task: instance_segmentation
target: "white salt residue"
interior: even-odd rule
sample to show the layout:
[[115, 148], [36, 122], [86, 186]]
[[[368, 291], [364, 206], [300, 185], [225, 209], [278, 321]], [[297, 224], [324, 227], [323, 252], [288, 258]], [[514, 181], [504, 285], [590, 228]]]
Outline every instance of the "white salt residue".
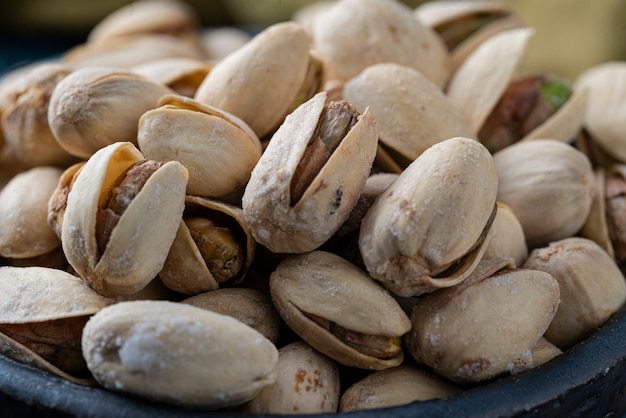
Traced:
[[163, 361], [163, 354], [168, 352], [168, 348], [160, 338], [160, 336], [164, 331], [163, 327], [158, 327], [153, 324], [139, 323], [133, 327], [129, 336], [118, 351], [119, 358], [124, 367], [132, 372], [149, 372], [162, 369], [165, 365]]

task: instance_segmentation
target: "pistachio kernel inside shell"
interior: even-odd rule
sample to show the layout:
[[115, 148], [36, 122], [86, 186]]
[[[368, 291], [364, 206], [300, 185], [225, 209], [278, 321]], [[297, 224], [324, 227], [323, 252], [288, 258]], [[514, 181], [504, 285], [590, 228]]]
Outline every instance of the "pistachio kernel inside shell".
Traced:
[[308, 313], [304, 313], [307, 317], [332, 334], [345, 344], [365, 355], [383, 359], [391, 358], [397, 355], [401, 350], [401, 338], [367, 334], [347, 329], [336, 323], [319, 316]]
[[117, 179], [114, 186], [105, 200], [105, 202], [98, 210], [96, 217], [96, 238], [99, 256], [103, 254], [112, 232], [126, 209], [141, 190], [144, 185], [153, 173], [157, 171], [164, 163], [151, 160], [142, 160], [133, 164], [123, 173]]
[[304, 152], [300, 162], [295, 171], [290, 186], [290, 205], [294, 206], [301, 198], [308, 187], [343, 139], [356, 123], [359, 113], [355, 107], [346, 101], [331, 101], [323, 110], [315, 131]]
[[237, 276], [241, 269], [245, 260], [244, 249], [233, 232], [227, 227], [217, 223], [207, 218], [189, 218], [184, 221], [206, 264], [208, 269], [218, 283], [223, 283]]

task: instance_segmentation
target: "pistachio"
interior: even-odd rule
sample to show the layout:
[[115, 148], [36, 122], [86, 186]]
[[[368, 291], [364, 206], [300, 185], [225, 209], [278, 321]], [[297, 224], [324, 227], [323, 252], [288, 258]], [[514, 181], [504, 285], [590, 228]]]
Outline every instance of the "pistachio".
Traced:
[[[614, 194], [608, 201], [606, 194], [608, 185], [604, 168], [599, 167], [594, 170], [594, 194], [589, 214], [579, 234], [581, 237], [591, 239], [599, 245], [613, 258], [621, 261], [626, 256], [626, 252], [621, 252], [620, 256], [616, 256], [613, 241], [616, 240], [616, 244], [620, 246], [619, 242], [624, 242], [622, 230], [620, 217], [622, 196], [619, 191], [623, 183], [619, 174], [619, 170], [610, 177], [613, 177], [611, 189]], [[613, 217], [611, 231], [609, 233], [609, 217]], [[613, 209], [609, 211], [608, 206], [613, 206]]]
[[521, 266], [528, 256], [528, 249], [522, 225], [510, 207], [503, 203], [497, 201], [497, 212], [491, 227], [491, 238], [483, 256], [484, 259], [503, 257], [507, 256], [513, 258], [516, 266]]
[[547, 272], [556, 279], [560, 287], [561, 303], [545, 335], [548, 340], [563, 350], [569, 348], [586, 338], [596, 329], [606, 322], [613, 313], [626, 302], [626, 280], [614, 260], [596, 243], [588, 239], [577, 237], [572, 237], [550, 243], [548, 246], [536, 249], [531, 252], [523, 267]]
[[370, 172], [376, 150], [377, 134], [372, 114], [366, 110], [361, 116], [348, 102], [332, 102], [325, 106], [326, 92], [321, 92], [295, 110], [274, 135], [253, 171], [242, 198], [242, 206], [245, 218], [256, 241], [276, 253], [300, 253], [316, 249], [333, 235], [349, 215]]
[[63, 217], [66, 209], [68, 194], [72, 187], [77, 175], [85, 164], [85, 162], [80, 162], [71, 166], [64, 170], [59, 178], [55, 189], [48, 201], [47, 222], [60, 240], [61, 238]]
[[304, 254], [292, 256], [282, 261], [270, 277], [271, 297], [280, 315], [290, 328], [314, 348], [344, 365], [367, 369], [383, 369], [399, 365], [403, 359], [400, 337], [410, 330], [408, 318], [394, 299], [364, 272], [337, 255], [321, 251], [315, 251]]
[[413, 296], [461, 283], [470, 274], [482, 257], [490, 238], [488, 233], [496, 213], [496, 199], [498, 180], [492, 157], [484, 146], [475, 140], [455, 136], [430, 147], [408, 166], [374, 203], [362, 221], [359, 240], [359, 246], [368, 272], [388, 289], [399, 296]]
[[175, 57], [173, 58], [165, 58], [151, 61], [132, 67], [130, 70], [157, 83], [165, 85], [170, 88], [178, 94], [188, 97], [193, 97], [197, 89], [213, 66], [203, 60], [181, 57]]
[[533, 367], [536, 367], [546, 363], [563, 353], [563, 351], [549, 341], [546, 337], [541, 337], [531, 351]]
[[256, 414], [317, 414], [337, 412], [340, 390], [339, 370], [336, 363], [331, 359], [315, 350], [303, 341], [298, 340], [282, 347], [279, 351], [279, 357], [276, 369], [277, 378], [274, 383], [263, 388], [256, 397], [246, 405], [245, 411]]
[[107, 296], [135, 293], [147, 285], [158, 273], [164, 263], [182, 217], [187, 176], [187, 170], [178, 162], [161, 163], [145, 160], [140, 152], [130, 142], [119, 142], [105, 147], [98, 151], [89, 159], [78, 173], [69, 193], [62, 223], [62, 244], [69, 263], [83, 279], [87, 280], [97, 291]]
[[145, 398], [190, 406], [217, 408], [240, 404], [252, 399], [262, 388], [275, 381], [275, 371], [278, 355], [276, 347], [258, 332], [233, 318], [186, 304], [166, 301], [130, 301], [117, 303], [101, 310], [88, 321], [83, 331], [82, 348], [88, 368], [99, 383], [110, 390], [134, 394]]
[[609, 254], [619, 260], [626, 260], [626, 223], [624, 219], [625, 212], [624, 207], [626, 192], [626, 165], [622, 164], [615, 164], [608, 170], [604, 176], [604, 180], [598, 185], [598, 189], [603, 189], [599, 192], [603, 202], [598, 202], [601, 211], [604, 207], [604, 220], [610, 244], [604, 244], [610, 248]]

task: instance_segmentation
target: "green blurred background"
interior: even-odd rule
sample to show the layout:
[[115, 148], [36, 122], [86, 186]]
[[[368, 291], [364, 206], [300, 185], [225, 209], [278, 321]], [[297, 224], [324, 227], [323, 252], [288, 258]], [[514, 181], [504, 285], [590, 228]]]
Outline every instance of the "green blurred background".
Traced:
[[[548, 71], [572, 79], [583, 70], [593, 65], [610, 60], [626, 60], [626, 0], [502, 0], [509, 3], [536, 32], [526, 58], [525, 65], [529, 70]], [[103, 2], [76, 0], [22, 0], [6, 3], [0, 18], [0, 71], [38, 58], [61, 53], [66, 49], [84, 41], [89, 30], [108, 14], [131, 1], [127, 0], [110, 0]], [[296, 10], [314, 0], [185, 0], [196, 10], [204, 25], [208, 27], [230, 25], [259, 28], [290, 18]], [[424, 0], [403, 0], [407, 5], [413, 8], [421, 4]]]

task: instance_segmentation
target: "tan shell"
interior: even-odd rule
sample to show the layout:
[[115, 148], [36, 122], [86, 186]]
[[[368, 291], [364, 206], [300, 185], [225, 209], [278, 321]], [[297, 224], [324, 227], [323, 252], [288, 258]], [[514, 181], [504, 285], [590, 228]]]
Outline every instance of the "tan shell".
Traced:
[[348, 412], [384, 408], [408, 404], [415, 401], [422, 401], [449, 397], [462, 392], [462, 388], [454, 383], [434, 373], [425, 367], [406, 363], [393, 368], [373, 372], [350, 386], [342, 395], [339, 407], [339, 412]]
[[453, 105], [439, 88], [416, 70], [410, 67], [393, 63], [382, 63], [369, 66], [356, 76], [345, 83], [343, 90], [343, 98], [356, 106], [362, 113], [366, 107], [370, 107], [376, 121], [379, 134], [379, 146], [402, 156], [402, 161], [396, 160], [397, 166], [394, 171], [399, 173], [425, 150], [436, 143], [452, 137], [460, 136], [476, 139], [476, 135], [465, 121], [463, 114]]
[[326, 101], [326, 92], [320, 92], [289, 115], [283, 124], [271, 139], [261, 158], [252, 173], [242, 199], [242, 206], [245, 218], [256, 240], [275, 253], [300, 253], [313, 250], [329, 239], [348, 217], [370, 172], [375, 155], [378, 136], [372, 114], [367, 110], [359, 116], [358, 122], [347, 134], [314, 179], [301, 198], [294, 206], [290, 206], [290, 183], [305, 150], [316, 128]]
[[134, 163], [143, 160], [143, 156], [130, 142], [118, 142], [103, 148], [97, 152], [86, 162], [75, 180], [67, 199], [67, 204], [62, 224], [62, 245], [68, 261], [78, 274], [100, 293], [109, 296], [135, 293], [147, 285], [158, 273], [162, 267], [175, 236], [183, 213], [187, 172], [179, 162], [167, 162], [152, 174], [120, 218], [109, 239], [103, 254], [98, 254], [96, 232], [96, 222], [98, 210], [102, 202], [113, 187], [117, 178]]
[[[220, 285], [207, 266], [185, 223], [181, 219], [179, 227], [159, 276], [167, 287], [182, 294], [192, 295], [217, 289]], [[183, 213], [183, 218], [194, 217], [205, 217], [212, 220], [219, 221], [228, 226], [230, 230], [234, 232], [240, 245], [244, 247], [245, 261], [237, 276], [231, 279], [229, 283], [242, 281], [254, 259], [256, 243], [244, 219], [242, 208], [225, 203], [196, 196], [187, 195], [185, 199], [185, 209]]]
[[594, 170], [595, 179], [594, 184], [595, 189], [593, 199], [591, 205], [589, 214], [585, 222], [580, 231], [581, 236], [592, 240], [602, 247], [612, 258], [615, 258], [615, 252], [609, 231], [609, 227], [607, 222], [606, 205], [606, 192], [605, 169], [599, 167]]
[[243, 403], [254, 397], [260, 389], [274, 381], [278, 352], [272, 343], [255, 330], [231, 317], [185, 304], [165, 301], [133, 301], [117, 303], [100, 311], [90, 319], [84, 329], [82, 343], [83, 352], [89, 368], [96, 379], [105, 387], [112, 390], [135, 394], [141, 397], [188, 406], [201, 406], [207, 408], [218, 408]]
[[176, 58], [165, 58], [148, 62], [132, 67], [131, 71], [160, 84], [166, 85], [178, 94], [193, 98], [197, 89], [213, 66], [206, 61], [181, 57]]
[[413, 328], [406, 338], [407, 346], [414, 359], [433, 368], [438, 374], [458, 382], [479, 382], [507, 373], [515, 373], [532, 366], [531, 350], [548, 327], [559, 305], [559, 286], [555, 278], [543, 271], [520, 269], [509, 269], [499, 261], [505, 259], [493, 259], [481, 263], [472, 276], [457, 286], [435, 292], [420, 298], [413, 309], [411, 317]]
[[78, 174], [86, 162], [82, 161], [71, 166], [64, 170], [58, 180], [56, 187], [50, 197], [47, 204], [47, 222], [59, 239], [61, 239], [63, 218], [67, 203], [67, 197]]
[[572, 146], [557, 140], [547, 139], [519, 142], [494, 153], [494, 161], [499, 175], [498, 200], [510, 206], [522, 225], [527, 244], [530, 249], [573, 235], [580, 230], [589, 214], [595, 188], [592, 167], [587, 157]]
[[183, 163], [189, 172], [187, 194], [213, 198], [218, 198], [243, 189], [249, 178], [251, 173], [261, 156], [261, 144], [257, 136], [242, 120], [219, 109], [180, 95], [165, 95], [159, 101], [157, 107], [144, 113], [139, 120], [137, 138], [137, 142], [141, 151], [147, 158], [159, 161], [175, 160]]
[[382, 358], [364, 353], [351, 347], [313, 320], [309, 315], [315, 315], [350, 330], [365, 334], [393, 338], [400, 337], [409, 331], [410, 325], [409, 319], [392, 296], [361, 270], [333, 253], [314, 251], [304, 254], [290, 257], [282, 261], [270, 277], [270, 289], [272, 299], [280, 315], [291, 329], [314, 348], [342, 364], [353, 367], [378, 370], [400, 365], [404, 357], [402, 351], [388, 358]]
[[532, 350], [532, 362], [534, 367], [544, 364], [563, 353], [563, 351], [549, 341], [544, 337], [541, 337], [535, 346]]
[[291, 107], [305, 81], [309, 59], [309, 38], [306, 32], [295, 22], [281, 22], [270, 26], [262, 31], [243, 46], [216, 63], [196, 92], [195, 99], [237, 116], [247, 123], [257, 135], [261, 138], [273, 131], [293, 108]]
[[87, 158], [104, 146], [120, 141], [128, 141], [136, 143], [138, 121], [143, 113], [156, 107], [159, 98], [165, 94], [172, 93], [171, 89], [141, 77], [131, 72], [113, 68], [101, 67], [89, 67], [74, 71], [57, 84], [51, 96], [48, 111], [48, 119], [50, 127], [59, 144], [68, 152], [78, 157]]
[[61, 245], [60, 240], [48, 224], [47, 220], [48, 212], [48, 201], [52, 195], [63, 172], [61, 168], [42, 166], [29, 169], [14, 176], [0, 192], [0, 218], [2, 222], [0, 229], [0, 256], [8, 258], [25, 258], [38, 256], [50, 252]]
[[584, 120], [584, 125], [594, 140], [603, 149], [621, 162], [626, 162], [626, 150], [624, 132], [626, 128], [626, 62], [620, 61], [609, 61], [591, 67], [581, 73], [575, 81], [575, 89], [588, 89], [588, 103]]
[[[362, 221], [359, 241], [359, 245], [367, 270], [388, 289], [400, 296], [413, 296], [461, 283], [471, 273], [482, 256], [489, 241], [489, 229], [496, 212], [496, 199], [498, 179], [492, 156], [483, 145], [472, 139], [457, 137], [445, 140], [430, 147], [405, 169], [375, 202]], [[454, 264], [458, 265], [451, 271], [445, 271]]]
[[515, 261], [515, 266], [521, 266], [528, 256], [528, 249], [522, 225], [510, 207], [501, 202], [497, 202], [497, 212], [490, 231], [491, 237], [484, 254], [482, 258], [487, 259], [501, 257], [512, 257]]
[[441, 38], [432, 30], [419, 22], [414, 18], [412, 9], [399, 1], [361, 0], [340, 0], [331, 7], [316, 14], [313, 24], [313, 47], [328, 56], [344, 79], [350, 79], [369, 66], [377, 63], [390, 62], [409, 66], [419, 71], [441, 88], [446, 84], [451, 70], [450, 56]]
[[524, 268], [540, 270], [550, 274], [559, 282], [561, 302], [555, 316], [545, 334], [546, 338], [558, 347], [564, 350], [583, 340], [604, 323], [626, 302], [626, 281], [616, 262], [596, 243], [584, 238], [573, 237], [550, 243], [548, 246], [533, 250], [524, 264]]
[[339, 402], [340, 386], [340, 377], [338, 368], [335, 362], [312, 348], [304, 342], [297, 340], [282, 347], [279, 351], [279, 357], [276, 369], [276, 381], [262, 389], [257, 396], [246, 405], [245, 411], [254, 414], [312, 414], [335, 413]]
[[181, 302], [222, 314], [231, 316], [245, 324], [250, 326], [262, 334], [268, 339], [276, 344], [280, 333], [281, 321], [280, 317], [273, 305], [269, 296], [251, 288], [223, 288], [202, 293], [182, 300]]

